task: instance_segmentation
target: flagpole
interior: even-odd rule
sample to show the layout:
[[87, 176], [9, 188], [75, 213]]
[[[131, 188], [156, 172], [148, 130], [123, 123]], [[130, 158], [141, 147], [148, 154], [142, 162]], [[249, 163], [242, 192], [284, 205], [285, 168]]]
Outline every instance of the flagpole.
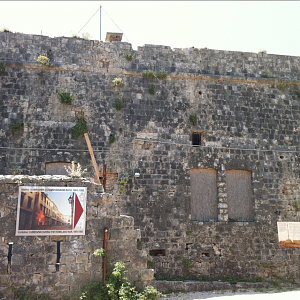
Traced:
[[100, 42], [101, 40], [101, 10], [102, 6], [100, 4]]

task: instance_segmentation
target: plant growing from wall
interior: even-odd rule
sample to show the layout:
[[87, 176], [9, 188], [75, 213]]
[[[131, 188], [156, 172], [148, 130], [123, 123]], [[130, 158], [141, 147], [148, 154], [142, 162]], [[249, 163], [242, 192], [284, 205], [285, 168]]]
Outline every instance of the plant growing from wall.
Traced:
[[131, 53], [127, 53], [125, 56], [126, 60], [129, 62], [131, 62], [133, 59], [135, 55], [134, 53], [130, 52]]
[[144, 70], [142, 74], [142, 76], [144, 79], [151, 80], [156, 79], [154, 78], [161, 80], [165, 80], [167, 78], [168, 74], [169, 73], [162, 69], [160, 70], [162, 71], [156, 72], [155, 70], [155, 72], [151, 70]]
[[86, 33], [82, 33], [82, 38], [85, 40], [90, 40], [92, 38], [91, 33], [90, 35], [87, 31]]
[[196, 115], [190, 115], [189, 120], [192, 124], [194, 127], [196, 125], [197, 119]]
[[115, 134], [110, 134], [109, 139], [109, 145], [110, 145], [115, 142], [116, 138]]
[[81, 119], [78, 119], [76, 124], [73, 128], [73, 134], [75, 138], [77, 138], [82, 135], [88, 130], [87, 123], [83, 118], [79, 118]]
[[82, 168], [80, 164], [78, 163], [76, 167], [74, 160], [73, 162], [72, 160], [71, 165], [71, 166], [64, 167], [66, 171], [70, 177], [82, 177], [82, 175], [88, 170], [86, 169], [82, 170]]
[[50, 59], [48, 57], [40, 55], [37, 59], [36, 61], [41, 65], [44, 66], [49, 66], [50, 62]]
[[297, 96], [300, 100], [300, 91], [298, 91]]
[[189, 259], [184, 258], [182, 259], [182, 263], [187, 269], [191, 269], [191, 260]]
[[149, 93], [150, 95], [154, 95], [155, 93], [155, 85], [150, 85], [149, 88]]
[[118, 181], [119, 185], [119, 192], [122, 193], [124, 192], [128, 182], [129, 178], [129, 177], [127, 173], [122, 173], [120, 176]]
[[118, 88], [122, 86], [123, 85], [123, 81], [122, 78], [117, 77], [111, 82], [113, 83], [112, 86], [116, 88]]
[[13, 175], [21, 175], [23, 170], [22, 170], [20, 166], [18, 166], [14, 168]]
[[167, 78], [168, 74], [169, 73], [164, 70], [162, 68], [159, 72], [155, 72], [156, 79], [157, 78], [160, 80], [165, 80]]
[[13, 136], [18, 130], [19, 130], [23, 128], [24, 128], [24, 123], [16, 122], [12, 123], [9, 126], [10, 131]]
[[72, 94], [67, 92], [62, 91], [61, 89], [57, 89], [57, 92], [60, 102], [64, 104], [71, 104], [73, 99], [72, 96]]
[[[148, 285], [143, 291], [139, 292], [136, 291], [135, 287], [131, 287], [131, 285], [125, 275], [127, 271], [123, 262], [116, 262], [112, 271], [108, 274], [106, 284], [101, 286], [99, 282], [93, 282], [87, 285], [82, 288], [81, 293], [80, 299], [91, 300], [101, 299], [102, 300], [156, 300], [163, 295], [154, 288]], [[94, 251], [94, 256], [102, 256], [106, 261], [109, 260], [106, 253], [103, 249], [98, 249]]]
[[4, 74], [6, 66], [6, 62], [0, 62], [0, 76]]
[[144, 70], [142, 74], [142, 77], [145, 79], [150, 80], [155, 79], [154, 72], [151, 70]]

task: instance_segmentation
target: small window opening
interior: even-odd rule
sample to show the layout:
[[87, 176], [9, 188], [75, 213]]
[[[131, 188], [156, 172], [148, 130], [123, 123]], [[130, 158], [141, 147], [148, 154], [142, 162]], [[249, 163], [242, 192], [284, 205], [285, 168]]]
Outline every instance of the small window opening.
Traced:
[[56, 272], [60, 271], [59, 270], [60, 260], [61, 253], [60, 252], [60, 242], [57, 242], [57, 253], [56, 268]]
[[13, 242], [10, 242], [9, 245], [8, 259], [8, 263], [11, 264], [12, 250]]
[[210, 253], [208, 252], [202, 252], [202, 257], [210, 257]]
[[191, 245], [193, 245], [193, 243], [186, 243], [186, 250], [189, 250]]
[[201, 145], [201, 133], [192, 133], [192, 145], [197, 146]]
[[165, 249], [154, 249], [149, 251], [150, 256], [166, 256], [166, 252]]

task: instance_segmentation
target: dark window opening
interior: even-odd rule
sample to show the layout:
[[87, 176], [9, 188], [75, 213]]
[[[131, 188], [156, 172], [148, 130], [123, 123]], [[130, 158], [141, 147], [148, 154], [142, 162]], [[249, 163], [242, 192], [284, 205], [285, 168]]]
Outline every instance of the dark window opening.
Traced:
[[8, 259], [8, 263], [11, 264], [12, 250], [13, 243], [11, 242], [10, 241], [9, 246]]
[[166, 256], [166, 252], [165, 249], [154, 249], [149, 251], [150, 256]]
[[208, 252], [202, 252], [202, 257], [210, 257], [210, 253]]
[[24, 205], [24, 201], [25, 195], [22, 191], [21, 196], [21, 204], [19, 205], [23, 206]]
[[61, 253], [60, 252], [60, 242], [57, 242], [57, 253], [56, 268], [56, 272], [60, 271], [59, 270], [60, 260]]
[[193, 243], [186, 243], [186, 250], [189, 250], [191, 245], [193, 245]]
[[192, 133], [192, 145], [198, 146], [201, 145], [201, 133]]

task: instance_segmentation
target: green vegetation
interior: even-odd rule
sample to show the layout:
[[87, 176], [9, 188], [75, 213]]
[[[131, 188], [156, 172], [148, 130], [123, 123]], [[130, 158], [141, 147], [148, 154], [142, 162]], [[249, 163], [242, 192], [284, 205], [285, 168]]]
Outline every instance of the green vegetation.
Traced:
[[0, 76], [4, 74], [6, 67], [6, 62], [0, 62]]
[[154, 72], [151, 70], [144, 70], [142, 74], [143, 78], [145, 79], [152, 80], [150, 79], [155, 79]]
[[154, 266], [154, 262], [150, 260], [147, 260], [147, 263], [148, 267], [152, 268]]
[[86, 132], [87, 132], [88, 128], [87, 123], [83, 118], [79, 118], [81, 119], [78, 119], [76, 124], [73, 128], [73, 134], [75, 138], [77, 138], [82, 135]]
[[186, 268], [190, 269], [191, 267], [191, 260], [189, 259], [184, 258], [182, 259], [182, 263]]
[[196, 125], [197, 119], [196, 115], [190, 115], [189, 120], [192, 124], [194, 127]]
[[191, 107], [190, 103], [186, 103], [186, 108], [189, 108], [187, 109], [191, 108]]
[[216, 235], [215, 237], [218, 241], [220, 238], [220, 236]]
[[300, 90], [297, 94], [297, 96], [300, 100]]
[[72, 94], [70, 93], [65, 92], [59, 89], [57, 89], [57, 93], [59, 97], [61, 103], [67, 104], [71, 104], [73, 99], [72, 98]]
[[23, 170], [22, 170], [20, 166], [18, 166], [14, 168], [13, 175], [21, 175]]
[[135, 55], [135, 54], [131, 52], [127, 54], [126, 53], [125, 57], [128, 62], [131, 62], [133, 59]]
[[[39, 294], [32, 291], [31, 291], [29, 287], [21, 288], [9, 287], [11, 290], [13, 294], [13, 299], [24, 300], [52, 300], [50, 299], [52, 298], [45, 294]], [[2, 298], [5, 299], [7, 298]]]
[[[125, 275], [127, 271], [123, 262], [118, 262], [114, 264], [114, 268], [107, 276], [106, 284], [101, 286], [101, 283], [98, 281], [93, 281], [86, 285], [81, 288], [81, 290], [77, 293], [80, 299], [91, 300], [151, 300], [155, 300], [162, 296], [162, 294], [152, 287], [148, 286], [144, 290], [140, 292], [136, 291], [135, 287], [131, 287], [131, 285], [128, 281]], [[108, 258], [104, 249], [98, 249], [94, 251], [94, 256], [102, 256], [107, 262]], [[74, 300], [79, 298], [77, 296]]]
[[167, 78], [168, 74], [169, 73], [162, 69], [160, 70], [162, 71], [156, 72], [155, 70], [155, 72], [151, 70], [144, 70], [142, 74], [143, 78], [149, 80], [155, 79], [156, 78], [160, 80], [165, 80]]
[[44, 66], [49, 66], [50, 62], [50, 59], [48, 57], [40, 55], [37, 60], [38, 63]]
[[298, 200], [297, 202], [296, 200], [293, 204], [294, 209], [298, 212], [300, 209]]
[[121, 110], [123, 106], [123, 102], [122, 98], [117, 98], [119, 99], [115, 99], [115, 107], [117, 111], [120, 111]]
[[188, 235], [188, 236], [192, 234], [192, 231], [188, 230], [187, 232], [186, 230], [186, 235]]
[[124, 192], [128, 182], [129, 178], [128, 174], [126, 173], [122, 173], [124, 174], [121, 174], [118, 181], [119, 185], [119, 192], [122, 193]]
[[154, 95], [155, 93], [155, 85], [151, 85], [150, 87], [149, 85], [149, 91], [150, 95]]
[[16, 132], [17, 131], [22, 128], [24, 128], [24, 123], [16, 122], [12, 123], [9, 126], [10, 131], [13, 136]]
[[261, 76], [264, 78], [269, 78], [269, 73], [266, 73]]
[[115, 134], [110, 134], [109, 139], [109, 145], [110, 145], [115, 142], [116, 139]]

